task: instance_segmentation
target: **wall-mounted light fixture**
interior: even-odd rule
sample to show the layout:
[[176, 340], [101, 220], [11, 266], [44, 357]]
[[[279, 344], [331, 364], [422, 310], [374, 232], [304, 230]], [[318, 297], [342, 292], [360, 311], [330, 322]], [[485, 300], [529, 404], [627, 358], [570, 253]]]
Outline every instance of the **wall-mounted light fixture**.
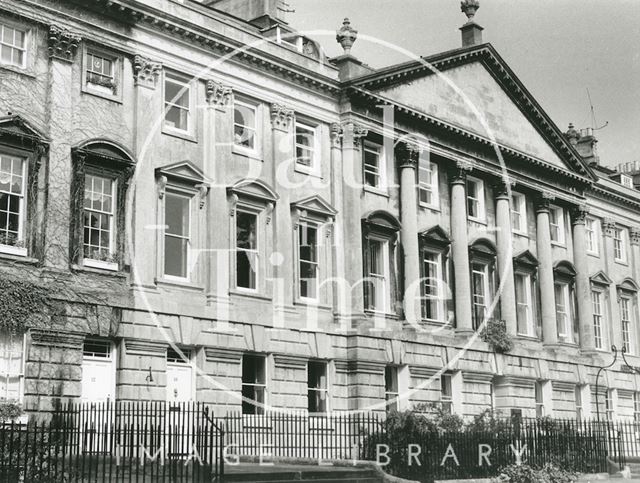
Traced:
[[149, 383], [154, 382], [153, 378], [152, 369], [150, 365], [148, 371], [149, 372], [145, 379]]

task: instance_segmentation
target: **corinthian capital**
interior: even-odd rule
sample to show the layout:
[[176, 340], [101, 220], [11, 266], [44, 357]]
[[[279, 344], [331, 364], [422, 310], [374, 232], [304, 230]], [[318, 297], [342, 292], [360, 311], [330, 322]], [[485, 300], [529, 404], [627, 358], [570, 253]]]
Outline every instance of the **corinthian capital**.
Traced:
[[135, 85], [155, 89], [158, 77], [162, 68], [162, 64], [151, 60], [140, 55], [136, 55], [134, 58], [134, 75]]
[[539, 193], [535, 200], [535, 208], [536, 212], [542, 212], [549, 211], [549, 207], [551, 202], [556, 198], [551, 192], [547, 191], [542, 191], [544, 192]]
[[350, 137], [353, 143], [353, 147], [359, 147], [361, 144], [361, 140], [368, 135], [368, 129], [361, 125], [357, 123], [351, 122], [347, 122], [342, 127], [343, 133], [346, 137]]
[[206, 86], [206, 97], [207, 103], [223, 110], [230, 102], [232, 95], [232, 88], [212, 80], [208, 80]]
[[332, 147], [335, 147], [339, 148], [341, 144], [343, 136], [343, 127], [338, 123], [332, 123], [330, 127], [330, 133], [331, 143]]
[[571, 219], [573, 225], [584, 225], [586, 221], [586, 218], [589, 212], [587, 205], [580, 205], [575, 207], [571, 211]]
[[450, 181], [452, 184], [456, 184], [465, 183], [467, 174], [473, 169], [473, 163], [469, 161], [465, 160], [457, 160], [455, 165], [451, 172]]
[[640, 228], [636, 227], [630, 229], [630, 243], [633, 245], [640, 245]]
[[271, 116], [272, 124], [274, 129], [278, 129], [284, 131], [288, 131], [294, 117], [294, 113], [293, 109], [288, 108], [285, 106], [277, 103], [271, 104]]
[[50, 57], [62, 60], [69, 62], [73, 61], [82, 37], [67, 30], [52, 24], [49, 29], [48, 40], [48, 50]]
[[419, 158], [422, 151], [422, 147], [418, 143], [413, 140], [406, 140], [398, 143], [395, 150], [396, 154], [396, 160], [398, 167], [402, 168], [406, 167], [417, 168], [418, 166]]
[[617, 226], [615, 220], [611, 218], [604, 218], [602, 222], [602, 227], [604, 235], [608, 237], [612, 237]]

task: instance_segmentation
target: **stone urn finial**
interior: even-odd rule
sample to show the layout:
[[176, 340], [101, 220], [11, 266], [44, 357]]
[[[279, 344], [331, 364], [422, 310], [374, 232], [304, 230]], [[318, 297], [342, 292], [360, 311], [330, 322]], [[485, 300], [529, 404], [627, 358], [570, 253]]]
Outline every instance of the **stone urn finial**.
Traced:
[[352, 47], [356, 39], [357, 39], [358, 31], [352, 27], [349, 19], [345, 18], [342, 26], [336, 33], [336, 39], [341, 45], [344, 50], [344, 55], [349, 55]]
[[469, 22], [473, 21], [475, 14], [480, 7], [479, 0], [461, 0], [461, 10], [467, 17]]

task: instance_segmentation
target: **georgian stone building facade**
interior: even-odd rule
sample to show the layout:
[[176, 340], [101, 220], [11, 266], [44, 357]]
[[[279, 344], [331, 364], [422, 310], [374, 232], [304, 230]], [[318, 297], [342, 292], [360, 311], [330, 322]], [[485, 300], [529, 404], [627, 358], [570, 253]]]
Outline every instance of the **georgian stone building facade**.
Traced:
[[[600, 165], [591, 131], [560, 132], [491, 45], [481, 41], [481, 28], [473, 21], [474, 2], [465, 2], [470, 20], [462, 27], [462, 48], [374, 71], [349, 53], [357, 34], [346, 19], [337, 36], [346, 54], [328, 60], [317, 43], [295, 32], [279, 18], [278, 2], [163, 0], [7, 0], [0, 5], [0, 259], [3, 277], [45, 285], [53, 299], [46, 323], [35, 324], [23, 335], [2, 333], [0, 397], [21, 400], [29, 411], [49, 411], [58, 400], [199, 400], [223, 410], [262, 411], [249, 400], [275, 407], [318, 412], [361, 409], [384, 411], [388, 400], [399, 408], [439, 400], [456, 413], [470, 416], [487, 408], [566, 417], [595, 417], [597, 369], [611, 361], [610, 345], [626, 348], [628, 362], [640, 364], [637, 296], [640, 265], [640, 196], [631, 178]], [[598, 397], [602, 413], [627, 418], [640, 413], [640, 379], [619, 363], [603, 373]], [[476, 335], [486, 319], [503, 319], [515, 345], [508, 354], [498, 354]]]

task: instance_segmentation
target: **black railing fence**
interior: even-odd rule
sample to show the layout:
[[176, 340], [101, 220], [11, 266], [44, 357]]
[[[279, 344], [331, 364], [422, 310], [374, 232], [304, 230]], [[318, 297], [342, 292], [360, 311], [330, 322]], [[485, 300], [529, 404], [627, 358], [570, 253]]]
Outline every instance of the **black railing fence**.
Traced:
[[423, 481], [496, 476], [502, 467], [519, 461], [539, 467], [548, 463], [583, 472], [606, 472], [608, 458], [623, 466], [629, 457], [640, 457], [640, 423], [630, 422], [519, 419], [495, 421], [491, 425], [446, 432], [410, 427], [399, 429], [392, 419], [380, 413], [334, 413], [315, 415], [304, 413], [269, 411], [260, 415], [233, 413], [214, 415], [211, 406], [200, 403], [171, 404], [162, 402], [71, 404], [60, 407], [49, 421], [42, 422], [33, 417], [30, 424], [0, 423], [0, 482], [88, 482], [223, 481], [226, 456], [227, 466], [239, 456], [253, 456], [378, 461], [385, 471], [397, 476]]
[[72, 404], [61, 407], [49, 421], [31, 422], [25, 425], [13, 423], [0, 425], [0, 478], [2, 482], [96, 482], [171, 481], [210, 482], [223, 475], [223, 455], [224, 430], [217, 426], [207, 407], [201, 404], [133, 403], [105, 403], [101, 404]]

